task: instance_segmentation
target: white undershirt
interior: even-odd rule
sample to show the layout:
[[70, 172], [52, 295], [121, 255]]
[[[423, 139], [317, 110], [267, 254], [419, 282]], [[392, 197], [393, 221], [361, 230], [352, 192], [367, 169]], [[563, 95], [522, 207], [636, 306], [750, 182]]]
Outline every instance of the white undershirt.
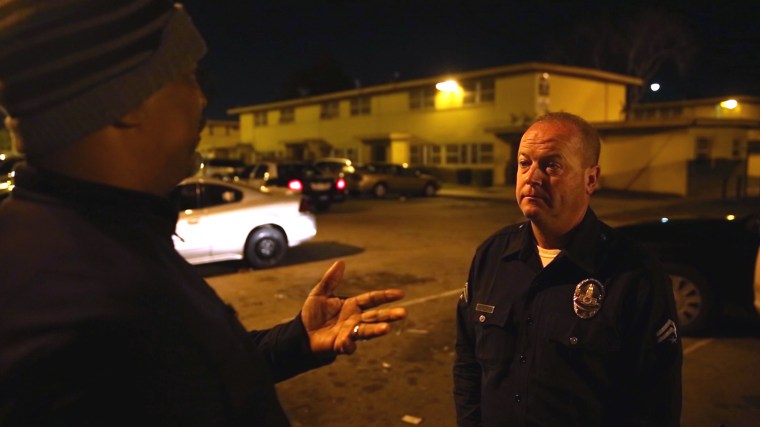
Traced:
[[549, 263], [553, 261], [556, 256], [561, 252], [561, 249], [545, 249], [537, 245], [537, 250], [543, 266], [546, 267]]

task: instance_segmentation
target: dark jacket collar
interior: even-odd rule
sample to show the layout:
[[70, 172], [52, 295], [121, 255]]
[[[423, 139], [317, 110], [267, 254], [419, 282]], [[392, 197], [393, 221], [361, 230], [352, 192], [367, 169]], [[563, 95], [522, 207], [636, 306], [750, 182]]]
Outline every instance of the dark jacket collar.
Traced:
[[32, 199], [47, 203], [53, 203], [80, 211], [87, 217], [109, 221], [120, 221], [128, 228], [136, 222], [149, 226], [157, 232], [170, 235], [174, 232], [178, 215], [177, 209], [168, 197], [161, 197], [147, 193], [133, 191], [78, 179], [29, 166], [25, 166], [16, 171], [13, 198]]
[[[570, 233], [568, 242], [562, 249], [560, 256], [564, 257], [590, 274], [594, 273], [601, 264], [599, 243], [608, 241], [610, 236], [591, 208], [588, 208], [582, 220]], [[530, 222], [526, 222], [519, 225], [518, 233], [515, 239], [510, 239], [501, 258], [516, 257], [524, 261], [536, 253], [536, 243]]]

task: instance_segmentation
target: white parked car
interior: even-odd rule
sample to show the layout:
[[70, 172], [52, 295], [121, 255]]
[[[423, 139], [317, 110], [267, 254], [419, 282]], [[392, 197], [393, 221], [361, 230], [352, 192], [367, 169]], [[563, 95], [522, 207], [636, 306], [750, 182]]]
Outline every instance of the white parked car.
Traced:
[[307, 210], [300, 195], [268, 194], [240, 183], [228, 182], [213, 178], [193, 177], [184, 180], [177, 186], [172, 195], [180, 210], [174, 241], [176, 250], [192, 264], [243, 259], [255, 268], [266, 268], [277, 264], [283, 257], [288, 249], [312, 238], [317, 234], [315, 216]]

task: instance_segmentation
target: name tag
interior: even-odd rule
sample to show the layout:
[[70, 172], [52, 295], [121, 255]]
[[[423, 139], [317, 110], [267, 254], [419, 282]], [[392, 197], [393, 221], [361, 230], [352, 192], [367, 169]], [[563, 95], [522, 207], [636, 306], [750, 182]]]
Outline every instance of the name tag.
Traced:
[[494, 312], [495, 307], [490, 305], [483, 304], [477, 303], [479, 304], [476, 304], [475, 310], [479, 312], [483, 312], [491, 314]]

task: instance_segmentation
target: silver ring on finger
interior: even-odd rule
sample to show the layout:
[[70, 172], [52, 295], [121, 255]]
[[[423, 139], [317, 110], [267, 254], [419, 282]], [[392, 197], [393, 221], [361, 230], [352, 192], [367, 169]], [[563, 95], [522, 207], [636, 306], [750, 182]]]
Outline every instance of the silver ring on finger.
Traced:
[[350, 334], [350, 338], [354, 341], [360, 340], [359, 339], [359, 333], [360, 323], [357, 323], [353, 328]]

